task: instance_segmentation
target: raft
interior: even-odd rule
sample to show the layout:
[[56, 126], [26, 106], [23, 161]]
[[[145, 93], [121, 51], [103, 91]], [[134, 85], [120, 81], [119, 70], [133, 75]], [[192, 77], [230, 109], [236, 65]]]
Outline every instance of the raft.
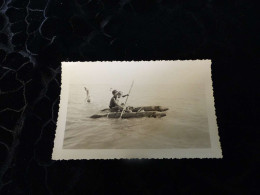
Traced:
[[[140, 118], [144, 117], [155, 118], [160, 118], [166, 116], [166, 113], [162, 112], [150, 111], [147, 111], [143, 112], [135, 112], [123, 113], [121, 118]], [[120, 118], [121, 114], [121, 112], [111, 112], [107, 114], [96, 114], [91, 116], [90, 118], [95, 118], [93, 119], [105, 117], [110, 118]]]
[[[122, 114], [122, 118], [140, 118], [144, 117], [155, 118], [160, 118], [166, 116], [165, 110], [166, 112], [168, 109], [168, 108], [160, 106], [145, 106], [143, 107], [128, 107], [128, 110], [130, 111], [127, 111]], [[105, 117], [108, 118], [120, 118], [121, 114], [121, 112], [120, 111], [116, 111], [112, 109], [106, 108], [108, 109], [104, 109], [98, 114], [93, 115], [89, 118], [95, 118], [93, 119]]]
[[[133, 112], [148, 111], [154, 111], [163, 112], [168, 110], [170, 109], [165, 107], [159, 106], [145, 106], [143, 107], [129, 107], [129, 109]], [[112, 112], [116, 112], [118, 111], [114, 111], [108, 108], [101, 110], [101, 112], [107, 112], [105, 113]]]
[[132, 112], [136, 112], [140, 110], [149, 111], [157, 111], [161, 112], [169, 110], [168, 108], [160, 106], [146, 106], [142, 107], [137, 107], [132, 109]]

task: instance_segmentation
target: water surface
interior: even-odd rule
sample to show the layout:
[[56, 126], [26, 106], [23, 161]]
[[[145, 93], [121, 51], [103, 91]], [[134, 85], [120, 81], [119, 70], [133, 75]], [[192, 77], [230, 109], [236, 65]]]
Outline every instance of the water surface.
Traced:
[[[185, 85], [175, 84], [167, 85], [141, 85], [135, 83], [128, 101], [128, 105], [135, 106], [143, 106], [158, 105], [168, 107], [167, 116], [159, 119], [151, 118], [125, 119], [111, 119], [105, 118], [95, 119], [91, 119], [90, 116], [97, 113], [101, 110], [108, 107], [109, 101], [112, 96], [110, 88], [114, 86], [104, 85], [89, 85], [71, 84], [70, 87], [66, 125], [64, 143], [63, 147], [66, 149], [145, 149], [176, 148], [206, 148], [210, 147], [210, 142], [208, 128], [208, 123], [206, 109], [206, 103], [203, 84], [194, 84], [190, 83]], [[91, 103], [86, 103], [86, 94], [84, 90], [84, 85], [89, 89], [91, 98]], [[123, 85], [116, 88], [126, 93], [130, 86]]]

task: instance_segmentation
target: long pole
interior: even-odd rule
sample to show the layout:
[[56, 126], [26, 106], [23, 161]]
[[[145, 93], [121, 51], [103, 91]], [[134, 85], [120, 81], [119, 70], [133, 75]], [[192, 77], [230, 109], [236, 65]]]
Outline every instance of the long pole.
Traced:
[[125, 102], [124, 107], [121, 113], [120, 118], [121, 118], [126, 108], [126, 104], [128, 100], [128, 98], [129, 96], [134, 83], [134, 81], [133, 81], [129, 90], [129, 92]]

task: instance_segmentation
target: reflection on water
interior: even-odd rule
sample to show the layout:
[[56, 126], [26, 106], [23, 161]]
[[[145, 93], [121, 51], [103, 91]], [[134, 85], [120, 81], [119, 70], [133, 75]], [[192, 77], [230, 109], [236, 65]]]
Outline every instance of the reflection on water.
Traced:
[[[94, 119], [89, 118], [92, 114], [97, 114], [100, 110], [108, 107], [109, 101], [112, 96], [110, 89], [111, 86], [99, 85], [87, 86], [90, 91], [91, 103], [86, 103], [86, 94], [83, 88], [85, 85], [70, 85], [70, 91], [64, 143], [63, 147], [67, 149], [127, 149], [138, 148], [147, 149], [170, 148], [203, 148], [210, 147], [207, 116], [203, 86], [192, 84], [181, 86], [176, 85], [152, 86], [145, 86], [135, 85], [128, 100], [129, 105], [134, 106], [140, 106], [159, 105], [168, 107], [167, 116], [159, 119], [151, 118], [127, 119], [110, 119], [106, 118]], [[127, 91], [129, 86], [121, 86], [119, 90]]]

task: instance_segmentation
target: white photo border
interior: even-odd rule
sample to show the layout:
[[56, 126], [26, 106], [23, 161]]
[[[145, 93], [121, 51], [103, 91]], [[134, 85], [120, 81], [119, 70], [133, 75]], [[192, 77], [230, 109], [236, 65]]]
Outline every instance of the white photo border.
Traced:
[[[59, 109], [56, 132], [53, 151], [52, 156], [52, 160], [79, 160], [88, 159], [86, 160], [95, 159], [171, 159], [194, 158], [222, 158], [222, 152], [218, 132], [218, 128], [216, 119], [215, 108], [215, 104], [213, 94], [213, 88], [211, 74], [207, 75], [207, 79], [205, 83], [205, 92], [207, 104], [207, 108], [209, 129], [210, 136], [211, 148], [191, 149], [180, 149], [176, 148], [170, 149], [63, 149], [63, 145], [65, 128], [66, 123], [67, 109], [69, 94], [69, 86], [70, 80], [69, 67], [76, 63], [100, 63], [102, 62], [62, 62], [62, 79], [60, 99]], [[131, 65], [131, 63], [137, 63], [140, 61], [113, 61], [113, 63], [127, 63], [127, 65]], [[211, 60], [202, 60], [205, 62], [209, 63], [210, 73], [211, 71]], [[168, 61], [157, 61], [160, 62], [170, 62]], [[147, 63], [156, 61], [146, 61]], [[200, 60], [191, 60], [194, 61], [202, 61]], [[102, 63], [106, 63], [105, 61]]]

